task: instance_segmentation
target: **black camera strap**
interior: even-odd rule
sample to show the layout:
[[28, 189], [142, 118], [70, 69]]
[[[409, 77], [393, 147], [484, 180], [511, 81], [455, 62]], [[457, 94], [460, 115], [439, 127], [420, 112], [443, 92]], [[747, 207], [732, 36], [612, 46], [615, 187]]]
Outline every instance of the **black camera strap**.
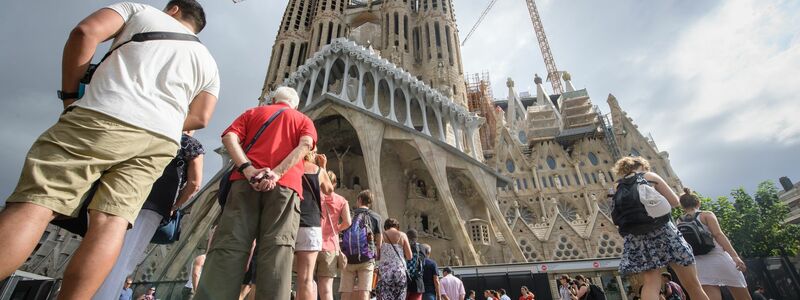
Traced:
[[100, 61], [98, 65], [104, 61], [114, 51], [128, 43], [133, 42], [141, 42], [157, 40], [173, 40], [188, 41], [201, 42], [195, 35], [179, 33], [171, 32], [145, 32], [143, 33], [138, 33], [133, 35], [130, 40], [123, 42], [107, 52]]
[[82, 83], [87, 84], [91, 81], [91, 77], [93, 76], [94, 70], [116, 50], [121, 47], [131, 42], [141, 42], [159, 40], [168, 40], [189, 41], [201, 43], [200, 42], [196, 35], [172, 32], [145, 32], [134, 34], [131, 39], [120, 44], [108, 51], [97, 64], [91, 64], [87, 72], [81, 80]]

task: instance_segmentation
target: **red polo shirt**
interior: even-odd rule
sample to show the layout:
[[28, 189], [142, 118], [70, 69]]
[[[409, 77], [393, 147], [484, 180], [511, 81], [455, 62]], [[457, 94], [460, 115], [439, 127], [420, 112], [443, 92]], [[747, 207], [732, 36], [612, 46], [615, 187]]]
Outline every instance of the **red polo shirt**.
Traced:
[[[290, 108], [285, 110], [267, 127], [251, 149], [246, 155], [255, 168], [275, 168], [297, 147], [302, 136], [310, 136], [316, 145], [317, 134], [314, 124], [307, 116], [296, 110]], [[274, 105], [262, 106], [247, 110], [241, 115], [223, 132], [223, 136], [229, 133], [235, 133], [239, 138], [243, 149], [248, 145], [262, 125], [275, 113], [282, 108], [289, 108], [287, 104], [279, 103]], [[302, 184], [303, 165], [302, 160], [295, 165], [289, 168], [285, 174], [279, 179], [278, 184], [291, 189], [298, 193], [301, 200], [303, 195]], [[239, 172], [232, 172], [230, 179], [232, 181], [245, 179]]]

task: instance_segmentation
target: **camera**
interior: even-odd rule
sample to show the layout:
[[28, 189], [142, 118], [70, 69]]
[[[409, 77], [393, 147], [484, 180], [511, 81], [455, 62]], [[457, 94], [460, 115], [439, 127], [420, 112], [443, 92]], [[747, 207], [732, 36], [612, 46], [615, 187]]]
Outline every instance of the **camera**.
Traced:
[[87, 84], [89, 84], [95, 72], [99, 65], [100, 64], [90, 64], [85, 73], [83, 77], [81, 78], [80, 83]]

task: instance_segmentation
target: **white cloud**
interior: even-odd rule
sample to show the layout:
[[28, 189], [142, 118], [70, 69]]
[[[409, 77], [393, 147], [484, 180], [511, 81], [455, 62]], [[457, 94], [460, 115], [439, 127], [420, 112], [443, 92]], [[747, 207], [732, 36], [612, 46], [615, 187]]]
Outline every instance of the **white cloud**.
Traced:
[[681, 81], [675, 87], [684, 90], [678, 93], [686, 98], [669, 100], [679, 105], [677, 114], [687, 120], [683, 125], [687, 129], [712, 120], [721, 120], [709, 128], [709, 134], [720, 136], [726, 142], [754, 141], [759, 142], [775, 142], [788, 145], [800, 142], [800, 126], [796, 120], [800, 114], [800, 104], [797, 99], [800, 94], [800, 86], [797, 73], [800, 68], [800, 40], [797, 29], [800, 25], [800, 16], [791, 7], [791, 3], [769, 3], [753, 0], [733, 0], [724, 2], [716, 9], [683, 31], [663, 61], [654, 65], [654, 71]]

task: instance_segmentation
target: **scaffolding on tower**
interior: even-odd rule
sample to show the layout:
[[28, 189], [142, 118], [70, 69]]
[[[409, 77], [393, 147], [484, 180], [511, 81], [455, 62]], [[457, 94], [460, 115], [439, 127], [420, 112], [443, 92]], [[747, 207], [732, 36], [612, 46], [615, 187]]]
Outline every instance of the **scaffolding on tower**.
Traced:
[[486, 124], [479, 129], [480, 142], [485, 156], [490, 155], [495, 143], [496, 132], [495, 131], [497, 121], [495, 115], [494, 97], [492, 93], [490, 77], [488, 71], [465, 75], [467, 103], [469, 111], [477, 114], [477, 115], [486, 119]]

